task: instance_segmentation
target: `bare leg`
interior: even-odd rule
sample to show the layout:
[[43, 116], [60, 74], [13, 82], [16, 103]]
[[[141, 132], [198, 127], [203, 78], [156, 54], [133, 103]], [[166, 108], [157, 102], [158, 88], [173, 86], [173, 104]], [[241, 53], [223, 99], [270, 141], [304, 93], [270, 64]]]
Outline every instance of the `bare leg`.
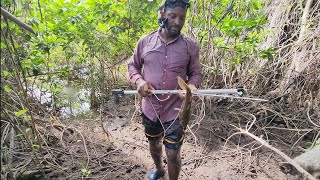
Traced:
[[162, 145], [159, 140], [155, 141], [151, 141], [149, 140], [150, 153], [154, 162], [154, 163], [156, 167], [156, 171], [164, 171], [164, 169], [162, 163]]
[[179, 148], [175, 150], [175, 149], [166, 148], [166, 153], [168, 160], [168, 171], [169, 179], [172, 180], [178, 180], [179, 175], [181, 167], [181, 162], [180, 151], [181, 147], [179, 147]]

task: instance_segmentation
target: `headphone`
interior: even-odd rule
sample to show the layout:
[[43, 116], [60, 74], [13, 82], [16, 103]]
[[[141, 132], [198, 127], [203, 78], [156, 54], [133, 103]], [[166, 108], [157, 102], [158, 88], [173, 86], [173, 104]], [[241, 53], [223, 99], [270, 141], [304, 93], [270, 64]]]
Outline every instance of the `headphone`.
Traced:
[[167, 23], [168, 23], [168, 18], [167, 18], [162, 17], [158, 18], [158, 24], [161, 28], [165, 28]]

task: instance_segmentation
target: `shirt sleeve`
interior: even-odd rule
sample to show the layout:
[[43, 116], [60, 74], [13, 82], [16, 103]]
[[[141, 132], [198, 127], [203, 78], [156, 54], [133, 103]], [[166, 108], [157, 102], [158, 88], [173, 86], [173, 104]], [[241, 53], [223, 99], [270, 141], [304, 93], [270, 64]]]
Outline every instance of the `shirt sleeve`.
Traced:
[[190, 61], [188, 65], [187, 73], [188, 79], [188, 84], [192, 84], [196, 86], [198, 88], [200, 87], [202, 80], [202, 75], [200, 62], [199, 57], [199, 47], [196, 43], [192, 48], [191, 52], [191, 57]]
[[143, 40], [144, 39], [140, 38], [136, 47], [135, 48], [133, 55], [129, 58], [127, 65], [129, 77], [130, 82], [135, 85], [136, 81], [140, 78], [142, 78], [142, 74], [141, 73], [143, 65], [143, 61], [141, 57], [142, 52], [143, 48]]

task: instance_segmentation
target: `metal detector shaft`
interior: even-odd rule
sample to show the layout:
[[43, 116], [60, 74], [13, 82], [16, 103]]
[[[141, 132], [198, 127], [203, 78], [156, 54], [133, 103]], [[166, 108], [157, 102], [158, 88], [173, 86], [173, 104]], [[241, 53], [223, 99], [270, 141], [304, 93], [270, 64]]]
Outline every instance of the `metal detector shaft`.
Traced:
[[[234, 89], [199, 89], [193, 92], [195, 94], [200, 94], [198, 95], [205, 94], [210, 94], [214, 95], [225, 94], [230, 94], [228, 95], [235, 94], [242, 95], [244, 91], [243, 86], [242, 88], [241, 86]], [[114, 102], [118, 103], [118, 96], [121, 95], [132, 95], [139, 94], [137, 90], [129, 90], [117, 89], [113, 89], [112, 92]], [[178, 94], [180, 92], [184, 93], [184, 90], [152, 90], [152, 94]]]
[[[243, 88], [239, 88], [235, 89], [199, 89], [193, 92], [193, 93], [198, 94], [242, 94], [243, 92]], [[123, 95], [132, 95], [139, 94], [137, 90], [130, 90], [114, 89], [116, 90], [112, 90], [112, 94]], [[152, 94], [178, 94], [180, 92], [184, 93], [184, 90], [152, 90]]]

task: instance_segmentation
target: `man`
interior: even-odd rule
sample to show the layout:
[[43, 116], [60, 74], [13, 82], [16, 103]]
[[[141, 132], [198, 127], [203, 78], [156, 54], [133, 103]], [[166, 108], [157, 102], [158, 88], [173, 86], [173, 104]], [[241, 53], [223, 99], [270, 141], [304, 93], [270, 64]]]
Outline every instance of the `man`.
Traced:
[[181, 164], [180, 151], [184, 136], [184, 131], [178, 119], [179, 111], [176, 109], [181, 109], [183, 99], [176, 95], [152, 95], [151, 89], [168, 90], [179, 89], [177, 78], [179, 76], [186, 81], [191, 90], [197, 89], [200, 85], [202, 78], [201, 69], [199, 61], [199, 48], [196, 42], [181, 34], [181, 30], [184, 26], [187, 9], [190, 3], [180, 0], [167, 0], [162, 7], [164, 11], [160, 12], [161, 16], [159, 20], [160, 29], [151, 33], [141, 38], [140, 39], [134, 52], [128, 63], [128, 70], [131, 82], [135, 84], [139, 93], [142, 97], [142, 117], [146, 135], [149, 141], [150, 152], [155, 165], [155, 170], [148, 174], [149, 179], [157, 179], [163, 176], [165, 172], [162, 163], [162, 148], [161, 141], [163, 140], [167, 157], [168, 167], [168, 173], [170, 180], [176, 180], [179, 176]]

